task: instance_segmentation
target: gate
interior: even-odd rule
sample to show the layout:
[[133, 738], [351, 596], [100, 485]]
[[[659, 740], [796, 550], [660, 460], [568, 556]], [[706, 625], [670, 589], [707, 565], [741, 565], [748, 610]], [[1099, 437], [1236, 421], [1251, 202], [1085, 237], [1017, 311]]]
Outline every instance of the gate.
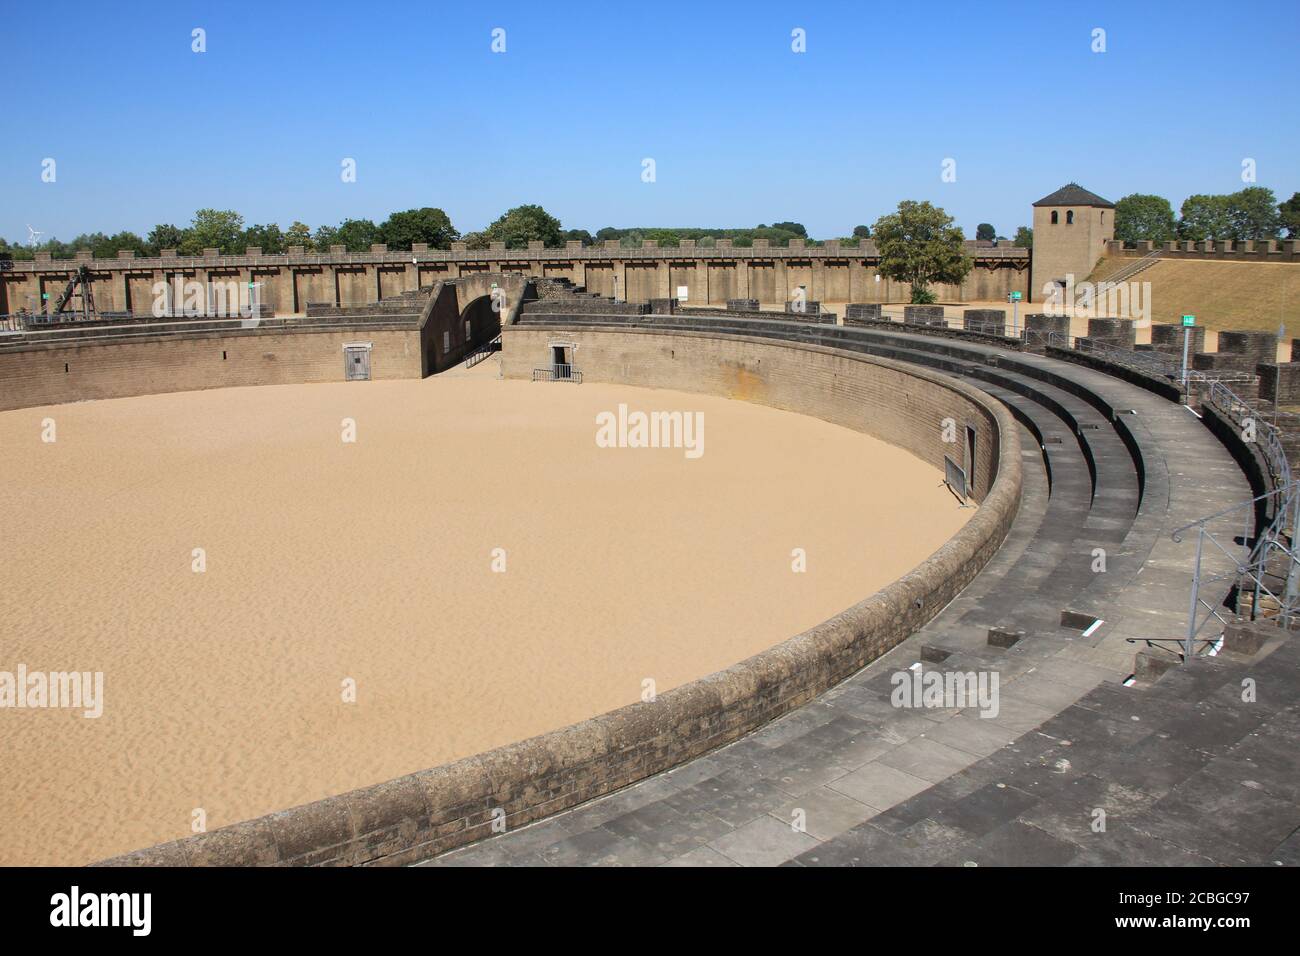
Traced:
[[367, 345], [345, 345], [344, 349], [345, 365], [345, 380], [350, 381], [369, 381], [371, 376], [370, 363], [370, 355], [371, 347]]

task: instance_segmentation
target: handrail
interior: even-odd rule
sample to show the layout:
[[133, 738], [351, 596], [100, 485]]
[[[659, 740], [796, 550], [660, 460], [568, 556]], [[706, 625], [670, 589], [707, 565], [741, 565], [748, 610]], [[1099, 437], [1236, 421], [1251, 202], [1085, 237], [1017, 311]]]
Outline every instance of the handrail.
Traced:
[[[1172, 540], [1180, 543], [1193, 528], [1197, 533], [1187, 631], [1180, 643], [1185, 660], [1195, 656], [1198, 636], [1212, 618], [1226, 625], [1218, 607], [1201, 598], [1205, 585], [1233, 579], [1237, 594], [1248, 588], [1254, 593], [1250, 612], [1252, 619], [1259, 616], [1262, 596], [1277, 602], [1279, 619], [1286, 625], [1300, 618], [1300, 551], [1293, 543], [1300, 532], [1300, 482], [1295, 481], [1281, 432], [1225, 383], [1229, 381], [1252, 381], [1255, 376], [1235, 371], [1210, 377], [1203, 372], [1184, 368], [1175, 357], [1156, 352], [1139, 352], [1049, 330], [1046, 344], [1100, 357], [1111, 363], [1170, 379], [1185, 389], [1196, 383], [1202, 405], [1213, 406], [1238, 428], [1243, 440], [1259, 445], [1272, 488], [1250, 500], [1236, 503], [1171, 531]], [[1241, 542], [1249, 549], [1243, 560], [1238, 547], [1226, 547], [1218, 540], [1223, 531], [1210, 531], [1210, 523], [1244, 511]], [[1208, 571], [1203, 567], [1207, 543], [1232, 561], [1232, 571]], [[1269, 563], [1280, 554], [1289, 566], [1285, 584], [1280, 593], [1269, 582]], [[1257, 514], [1262, 523], [1250, 534]]]
[[[1300, 528], [1300, 483], [1292, 479], [1292, 471], [1279, 430], [1262, 418], [1256, 410], [1222, 383], [1212, 380], [1200, 400], [1215, 407], [1246, 434], [1248, 429], [1262, 449], [1274, 488], [1248, 501], [1241, 502], [1176, 529], [1170, 537], [1178, 543], [1190, 529], [1197, 529], [1197, 545], [1187, 631], [1183, 646], [1185, 659], [1194, 656], [1197, 636], [1212, 617], [1224, 623], [1216, 608], [1199, 597], [1203, 583], [1224, 580], [1225, 572], [1206, 574], [1202, 569], [1205, 546], [1208, 542], [1233, 560], [1237, 590], [1248, 586], [1253, 592], [1250, 614], [1252, 620], [1259, 617], [1261, 596], [1277, 602], [1279, 620], [1288, 627], [1300, 614], [1300, 555], [1295, 546], [1296, 535]], [[1222, 545], [1208, 526], [1211, 522], [1245, 509], [1243, 541], [1250, 549], [1245, 562]], [[1288, 568], [1281, 595], [1267, 583], [1270, 561], [1278, 554], [1284, 557]], [[1252, 543], [1248, 528], [1252, 519], [1266, 503], [1274, 505], [1272, 514], [1264, 517], [1266, 524], [1257, 529]], [[1209, 612], [1197, 622], [1202, 609]]]
[[543, 381], [572, 382], [579, 385], [582, 381], [582, 372], [568, 364], [558, 364], [543, 368], [534, 368], [532, 374], [532, 381]]
[[502, 337], [500, 333], [497, 336], [474, 351], [464, 361], [464, 367], [468, 369], [472, 368], [488, 357], [501, 349], [501, 345]]

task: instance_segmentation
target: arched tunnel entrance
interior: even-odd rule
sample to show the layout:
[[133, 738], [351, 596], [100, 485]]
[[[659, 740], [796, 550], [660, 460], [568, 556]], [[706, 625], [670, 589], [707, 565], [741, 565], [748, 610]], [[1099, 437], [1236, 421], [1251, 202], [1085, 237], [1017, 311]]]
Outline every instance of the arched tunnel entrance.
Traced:
[[[429, 375], [444, 371], [460, 363], [499, 335], [503, 324], [523, 300], [537, 297], [529, 280], [522, 275], [483, 274], [459, 277], [439, 283], [427, 315], [421, 326], [422, 374]], [[500, 305], [494, 309], [494, 292]]]
[[473, 351], [495, 338], [501, 331], [501, 311], [492, 309], [492, 295], [484, 295], [470, 302], [463, 311], [461, 316], [469, 351]]

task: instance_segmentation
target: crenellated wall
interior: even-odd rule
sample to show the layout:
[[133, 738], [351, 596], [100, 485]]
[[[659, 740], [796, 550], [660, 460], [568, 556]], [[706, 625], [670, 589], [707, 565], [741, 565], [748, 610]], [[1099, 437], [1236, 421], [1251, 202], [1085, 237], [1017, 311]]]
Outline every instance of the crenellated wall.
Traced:
[[1180, 259], [1202, 259], [1253, 262], [1269, 262], [1300, 263], [1300, 239], [1281, 240], [1248, 240], [1235, 242], [1231, 240], [1183, 241], [1171, 241], [1161, 244], [1143, 241], [1128, 245], [1118, 240], [1108, 241], [1106, 254], [1111, 257], [1140, 258], [1158, 251], [1161, 258]]
[[[361, 305], [456, 277], [507, 272], [569, 280], [597, 294], [637, 302], [676, 297], [680, 286], [688, 289], [688, 305], [723, 305], [731, 298], [754, 298], [769, 306], [788, 302], [801, 284], [806, 287], [808, 299], [827, 303], [908, 301], [908, 285], [877, 277], [879, 256], [872, 242], [845, 248], [833, 241], [814, 247], [795, 241], [788, 247], [770, 247], [761, 239], [751, 247], [734, 247], [726, 239], [711, 247], [683, 241], [680, 247], [662, 248], [647, 240], [640, 248], [626, 248], [612, 241], [599, 248], [570, 242], [565, 249], [541, 248], [470, 250], [456, 242], [450, 250], [431, 250], [418, 245], [410, 252], [391, 252], [379, 244], [366, 253], [347, 253], [340, 247], [325, 255], [305, 253], [296, 247], [286, 254], [222, 256], [215, 249], [194, 257], [165, 254], [158, 258], [138, 258], [122, 252], [117, 259], [97, 260], [82, 252], [73, 260], [52, 260], [44, 253], [35, 260], [0, 263], [0, 314], [49, 310], [81, 264], [89, 267], [96, 306], [101, 311], [148, 312], [154, 303], [156, 284], [178, 282], [260, 284], [262, 304], [281, 315], [305, 314], [307, 304]], [[961, 286], [934, 286], [936, 294], [944, 301], [1005, 300], [1011, 291], [1029, 294], [1029, 250], [971, 243], [966, 247], [976, 266]]]

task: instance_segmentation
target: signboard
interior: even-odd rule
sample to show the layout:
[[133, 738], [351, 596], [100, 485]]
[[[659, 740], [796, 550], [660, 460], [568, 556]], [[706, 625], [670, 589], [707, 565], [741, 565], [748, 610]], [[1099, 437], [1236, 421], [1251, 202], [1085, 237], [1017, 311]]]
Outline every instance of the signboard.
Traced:
[[1020, 301], [1022, 298], [1022, 293], [1018, 291], [1014, 291], [1010, 293], [1010, 299], [1013, 301]]
[[688, 286], [678, 286], [676, 298], [682, 302], [688, 301]]
[[1186, 327], [1191, 327], [1195, 325], [1195, 315], [1182, 315], [1182, 325]]

